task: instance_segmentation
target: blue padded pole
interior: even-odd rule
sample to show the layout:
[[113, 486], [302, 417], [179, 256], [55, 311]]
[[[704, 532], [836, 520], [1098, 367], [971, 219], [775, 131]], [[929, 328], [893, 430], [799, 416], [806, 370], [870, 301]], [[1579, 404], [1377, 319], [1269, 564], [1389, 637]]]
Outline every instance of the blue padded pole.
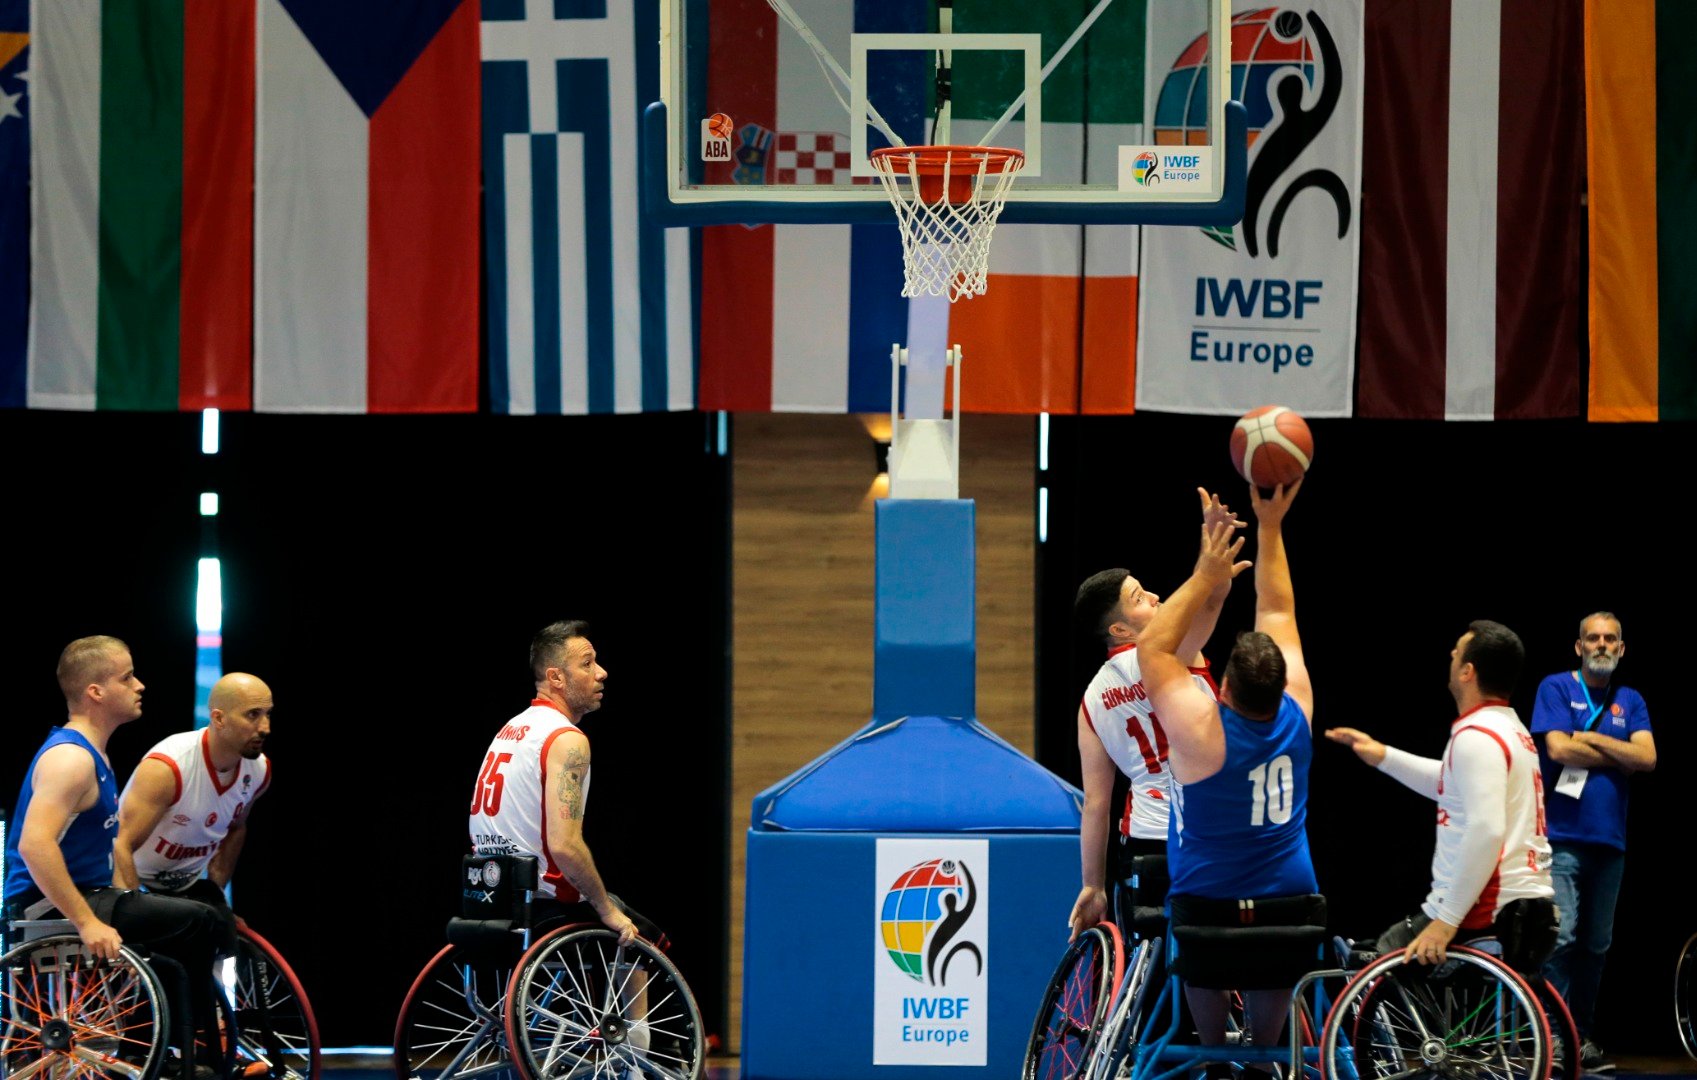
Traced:
[[911, 715], [967, 717], [975, 716], [975, 504], [970, 500], [884, 499], [876, 502], [874, 723]]

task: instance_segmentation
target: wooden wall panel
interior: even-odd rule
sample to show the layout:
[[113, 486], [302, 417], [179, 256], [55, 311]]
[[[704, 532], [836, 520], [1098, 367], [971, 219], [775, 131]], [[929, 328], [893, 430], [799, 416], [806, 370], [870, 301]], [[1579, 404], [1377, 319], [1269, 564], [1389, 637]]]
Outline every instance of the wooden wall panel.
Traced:
[[[885, 491], [874, 482], [875, 450], [867, 427], [880, 419], [832, 415], [748, 414], [733, 418], [733, 538], [731, 890], [729, 999], [731, 1007], [729, 1041], [740, 1042], [745, 840], [754, 795], [817, 757], [869, 721], [872, 696], [874, 554], [874, 500]], [[975, 499], [977, 542], [977, 697], [980, 721], [1029, 754], [1034, 739], [1035, 417], [967, 416], [962, 434], [961, 497]]]

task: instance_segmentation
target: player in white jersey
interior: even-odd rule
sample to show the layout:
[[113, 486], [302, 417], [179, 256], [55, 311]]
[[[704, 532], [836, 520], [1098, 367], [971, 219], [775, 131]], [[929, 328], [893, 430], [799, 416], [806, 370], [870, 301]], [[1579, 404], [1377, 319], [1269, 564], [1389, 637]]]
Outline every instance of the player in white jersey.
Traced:
[[1546, 836], [1541, 770], [1535, 742], [1507, 701], [1525, 656], [1519, 636], [1503, 625], [1481, 619], [1471, 624], [1452, 650], [1448, 683], [1459, 712], [1442, 758], [1429, 760], [1386, 745], [1353, 728], [1329, 729], [1326, 736], [1351, 747], [1361, 759], [1438, 804], [1432, 888], [1418, 913], [1389, 928], [1377, 941], [1381, 952], [1407, 947], [1411, 958], [1426, 965], [1444, 961], [1449, 943], [1489, 935], [1501, 939], [1505, 961], [1523, 972], [1536, 972], [1555, 945], [1557, 928], [1551, 873], [1551, 848]]
[[589, 741], [577, 725], [600, 706], [607, 672], [598, 662], [582, 621], [554, 622], [534, 636], [530, 654], [536, 693], [529, 707], [506, 723], [491, 741], [478, 772], [470, 806], [470, 840], [474, 854], [530, 853], [541, 861], [542, 873], [532, 915], [538, 928], [568, 920], [597, 919], [628, 943], [639, 933], [658, 945], [664, 940], [654, 927], [607, 891], [582, 834], [592, 766]]
[[174, 734], [157, 743], [137, 766], [120, 798], [119, 836], [115, 846], [114, 881], [121, 887], [147, 886], [147, 890], [199, 900], [216, 908], [229, 924], [227, 947], [233, 948], [235, 930], [222, 889], [229, 883], [245, 840], [248, 813], [270, 784], [270, 763], [261, 750], [270, 732], [274, 701], [271, 689], [260, 679], [247, 673], [229, 673], [220, 678], [209, 695], [209, 722], [206, 728]]
[[[1108, 911], [1107, 836], [1116, 774], [1126, 778], [1127, 792], [1117, 827], [1119, 855], [1114, 876], [1116, 888], [1133, 855], [1166, 855], [1169, 812], [1169, 784], [1166, 735], [1144, 689], [1136, 650], [1138, 638], [1160, 605], [1160, 598], [1124, 569], [1116, 568], [1094, 574], [1079, 587], [1073, 611], [1080, 630], [1106, 646], [1109, 654], [1085, 692], [1077, 717], [1077, 735], [1086, 799], [1080, 829], [1082, 887], [1069, 918], [1072, 936], [1102, 920]], [[1212, 696], [1216, 691], [1201, 648], [1211, 634], [1230, 583], [1215, 593], [1180, 649], [1200, 687]], [[1220, 522], [1243, 525], [1217, 497], [1199, 488], [1204, 525]]]

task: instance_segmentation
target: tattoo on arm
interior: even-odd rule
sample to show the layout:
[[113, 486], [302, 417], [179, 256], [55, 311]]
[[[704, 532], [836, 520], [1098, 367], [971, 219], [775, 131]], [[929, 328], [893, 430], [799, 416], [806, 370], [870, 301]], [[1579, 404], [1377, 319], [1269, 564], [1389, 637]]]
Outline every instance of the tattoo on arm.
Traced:
[[588, 766], [588, 755], [579, 750], [574, 749], [569, 751], [563, 766], [563, 773], [559, 796], [561, 817], [567, 820], [581, 819], [583, 806], [583, 782]]

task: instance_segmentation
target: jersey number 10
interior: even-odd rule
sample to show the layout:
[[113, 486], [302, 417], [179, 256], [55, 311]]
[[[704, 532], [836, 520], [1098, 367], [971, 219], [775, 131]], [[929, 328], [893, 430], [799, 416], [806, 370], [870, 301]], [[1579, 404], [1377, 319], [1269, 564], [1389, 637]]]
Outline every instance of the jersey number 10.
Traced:
[[500, 809], [504, 786], [504, 779], [499, 770], [511, 760], [512, 754], [489, 752], [477, 779], [470, 810], [471, 815], [482, 814], [493, 817]]
[[1250, 770], [1247, 777], [1252, 789], [1251, 825], [1284, 824], [1290, 820], [1293, 810], [1293, 765], [1289, 755], [1280, 755], [1269, 762]]

